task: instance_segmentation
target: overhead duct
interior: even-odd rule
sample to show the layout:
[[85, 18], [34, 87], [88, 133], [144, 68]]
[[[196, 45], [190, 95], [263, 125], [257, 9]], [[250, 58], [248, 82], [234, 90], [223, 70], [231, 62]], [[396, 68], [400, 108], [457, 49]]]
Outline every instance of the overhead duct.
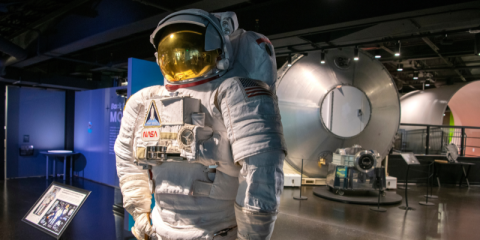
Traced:
[[0, 69], [4, 70], [3, 69], [3, 68], [10, 65], [23, 60], [27, 58], [28, 54], [26, 50], [1, 37], [0, 38], [0, 51], [10, 55], [8, 58], [8, 56], [1, 59], [0, 60]]
[[277, 92], [288, 153], [285, 160], [294, 168], [300, 171], [303, 158], [304, 161], [303, 173], [312, 178], [325, 178], [327, 174], [327, 167], [321, 167], [323, 160], [331, 161], [332, 154], [336, 149], [348, 147], [358, 144], [367, 149], [377, 150], [384, 157], [392, 147], [393, 140], [400, 124], [400, 103], [397, 89], [391, 76], [381, 63], [372, 56], [363, 51], [359, 51], [359, 61], [353, 61], [354, 55], [354, 48], [343, 48], [342, 50], [336, 49], [329, 50], [325, 55], [325, 64], [320, 63], [321, 51], [311, 52], [307, 55], [298, 54], [293, 56], [291, 68], [286, 64], [278, 71]]

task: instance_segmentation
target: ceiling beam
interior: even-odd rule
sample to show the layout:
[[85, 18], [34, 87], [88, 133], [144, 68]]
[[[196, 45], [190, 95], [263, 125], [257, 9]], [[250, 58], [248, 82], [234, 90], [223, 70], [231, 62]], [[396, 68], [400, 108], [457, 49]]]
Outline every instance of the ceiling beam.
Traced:
[[422, 39], [437, 55], [459, 76], [462, 81], [466, 81], [465, 77], [461, 74], [459, 70], [455, 68], [455, 65], [449, 61], [446, 57], [442, 56], [442, 54], [438, 51], [440, 50], [436, 44], [431, 41], [428, 37], [422, 37]]
[[150, 1], [144, 0], [132, 0], [140, 3], [141, 3], [145, 5], [152, 6], [165, 11], [168, 12], [174, 12], [175, 10], [161, 5]]
[[384, 43], [381, 43], [380, 46], [380, 48], [389, 53], [393, 55], [394, 55], [394, 52], [385, 46]]
[[[480, 68], [480, 65], [476, 65], [478, 66], [462, 66], [444, 67], [440, 67], [422, 68], [416, 68], [418, 69], [411, 68], [403, 69], [402, 73], [419, 72], [427, 72], [440, 71], [444, 70], [457, 71], [463, 69], [476, 69]], [[461, 77], [465, 78], [463, 75]]]
[[[409, 60], [426, 60], [435, 59], [439, 58], [438, 54], [424, 54], [420, 55], [403, 55], [401, 56], [402, 60], [406, 61]], [[472, 56], [474, 52], [470, 51], [463, 51], [461, 52], [455, 52], [443, 53], [442, 56], [445, 57], [463, 57]], [[382, 58], [378, 60], [383, 63], [388, 62], [396, 62], [400, 59], [398, 57], [394, 57], [392, 52], [392, 57], [382, 57]]]
[[[169, 14], [168, 12], [164, 12], [157, 15], [107, 30], [101, 32], [58, 47], [45, 51], [42, 55], [38, 55], [12, 65], [15, 67], [21, 68], [33, 65], [50, 59], [54, 56], [58, 57], [88, 48], [113, 41], [122, 38], [128, 37], [132, 35], [147, 31], [153, 31], [158, 22]], [[207, 11], [214, 11], [219, 8], [223, 8], [237, 4], [246, 0], [225, 0], [220, 2], [217, 0], [204, 0], [180, 8], [198, 8]], [[147, 39], [145, 44], [149, 44]], [[44, 56], [49, 55], [51, 56]]]
[[[459, 29], [448, 31], [441, 31], [437, 32], [423, 33], [416, 35], [409, 35], [407, 36], [384, 39], [375, 40], [369, 41], [335, 45], [334, 43], [330, 46], [319, 46], [320, 48], [325, 50], [330, 49], [349, 47], [353, 47], [356, 46], [361, 47], [366, 45], [381, 44], [387, 42], [397, 42], [401, 40], [406, 40], [420, 38], [425, 38], [433, 36], [463, 32], [469, 31], [473, 28], [462, 28], [464, 29]], [[291, 48], [303, 46], [311, 46], [311, 43], [299, 43], [301, 44], [296, 44], [284, 46], [277, 47], [277, 49]], [[301, 53], [319, 50], [317, 49], [303, 49], [305, 50], [292, 51], [289, 53]], [[280, 52], [275, 54], [278, 55], [287, 54], [290, 52]], [[476, 29], [480, 29], [480, 25], [474, 28]]]
[[31, 30], [32, 29], [37, 29], [46, 23], [51, 21], [80, 6], [91, 0], [76, 0], [78, 1], [74, 1], [67, 4], [62, 8], [49, 14], [28, 26], [29, 27], [20, 30], [14, 33], [7, 38], [12, 39]]

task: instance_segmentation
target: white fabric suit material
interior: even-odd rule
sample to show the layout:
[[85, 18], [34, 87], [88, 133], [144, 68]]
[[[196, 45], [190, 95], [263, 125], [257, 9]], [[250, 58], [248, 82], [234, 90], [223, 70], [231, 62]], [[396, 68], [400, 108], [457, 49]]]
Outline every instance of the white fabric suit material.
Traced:
[[238, 226], [238, 240], [255, 240], [270, 239], [273, 229], [277, 214], [277, 209], [280, 202], [280, 196], [283, 191], [283, 161], [285, 157], [284, 152], [274, 151], [259, 154], [243, 160], [243, 166], [239, 176], [239, 180], [240, 184], [236, 200], [235, 209], [236, 218]]
[[[176, 95], [198, 99], [200, 103], [199, 112], [205, 115], [204, 123], [195, 126], [213, 129], [211, 135], [197, 144], [194, 161], [183, 161], [169, 159], [152, 168], [155, 203], [151, 216], [156, 237], [163, 240], [176, 239], [192, 240], [197, 239], [269, 239], [274, 225], [280, 194], [283, 188], [283, 160], [286, 150], [280, 116], [273, 88], [276, 74], [263, 72], [271, 72], [275, 64], [273, 48], [267, 41], [256, 41], [261, 35], [239, 29], [230, 35], [231, 44], [236, 58], [230, 61], [230, 69], [218, 78], [201, 84], [185, 87], [178, 84], [172, 84]], [[141, 138], [145, 120], [150, 117], [149, 109], [153, 101], [159, 107], [160, 101], [174, 91], [167, 91], [168, 86], [154, 86], [143, 89], [132, 96], [127, 102], [119, 134], [115, 146], [117, 158], [117, 170], [124, 199], [124, 206], [138, 221], [144, 213], [150, 212], [150, 188], [148, 171], [134, 164], [142, 154], [136, 147], [153, 146], [162, 140], [154, 141]], [[248, 59], [238, 58], [248, 48], [254, 48], [249, 52], [251, 59], [263, 59], [274, 62], [261, 64], [257, 67], [248, 64]], [[176, 134], [173, 127], [160, 128], [161, 136]], [[256, 76], [270, 78], [259, 81], [235, 76]], [[134, 228], [148, 232], [148, 223]], [[172, 114], [158, 110], [159, 119]], [[216, 235], [219, 231], [229, 228], [228, 235]], [[216, 166], [216, 173], [207, 173], [211, 165]], [[265, 43], [272, 49], [271, 54], [266, 50]]]
[[[129, 103], [124, 110], [124, 117], [122, 118], [121, 129], [117, 138], [114, 148], [116, 155], [117, 174], [118, 174], [120, 186], [123, 195], [124, 205], [125, 209], [132, 215], [135, 221], [143, 214], [142, 219], [145, 217], [146, 213], [150, 213], [151, 197], [151, 192], [149, 184], [149, 179], [147, 171], [142, 169], [133, 163], [133, 136], [136, 126], [135, 124], [138, 118], [142, 115], [141, 113], [144, 109], [140, 96], [141, 95], [134, 95], [129, 99]], [[150, 222], [138, 221], [139, 224], [135, 225], [132, 231], [138, 237], [144, 236], [145, 232], [151, 229]], [[139, 227], [143, 222], [143, 226]]]

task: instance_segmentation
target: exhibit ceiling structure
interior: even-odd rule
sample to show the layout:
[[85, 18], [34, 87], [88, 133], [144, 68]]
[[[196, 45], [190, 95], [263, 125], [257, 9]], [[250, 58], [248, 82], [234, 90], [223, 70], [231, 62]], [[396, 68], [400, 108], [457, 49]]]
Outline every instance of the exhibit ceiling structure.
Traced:
[[[128, 58], [132, 57], [152, 61], [156, 60], [152, 56], [154, 50], [150, 44], [145, 44], [158, 21], [173, 11], [191, 8], [197, 8], [209, 11], [232, 11], [236, 13], [243, 29], [262, 33], [269, 38], [275, 48], [278, 68], [286, 62], [289, 55], [324, 49], [327, 57], [329, 48], [356, 47], [382, 58], [377, 58], [392, 75], [400, 93], [423, 89], [424, 83], [426, 89], [456, 82], [478, 80], [478, 56], [474, 56], [475, 37], [478, 31], [480, 17], [478, 13], [479, 3], [475, 1], [451, 1], [433, 2], [406, 1], [393, 7], [377, 8], [385, 3], [378, 1], [328, 2], [309, 0], [293, 5], [288, 0], [228, 0], [224, 1], [204, 0], [185, 0], [160, 3], [149, 0], [136, 1], [130, 0], [77, 0], [65, 1], [43, 0], [26, 2], [22, 1], [5, 5], [5, 12], [0, 20], [0, 34], [3, 39], [1, 45], [4, 71], [0, 81], [17, 85], [51, 87], [82, 90], [109, 87], [115, 82], [125, 82], [127, 76]], [[403, 72], [397, 72], [397, 66], [403, 64]]]
[[[294, 5], [284, 0], [227, 1], [193, 0], [159, 3], [149, 0], [136, 1], [92, 0], [65, 1], [45, 0], [5, 4], [5, 13], [0, 22], [2, 60], [0, 82], [14, 86], [28, 86], [46, 89], [83, 90], [124, 86], [132, 83], [129, 77], [129, 57], [155, 62], [154, 50], [147, 40], [158, 21], [172, 12], [184, 9], [196, 8], [208, 11], [231, 11], [237, 13], [241, 28], [265, 34], [274, 47], [278, 70], [277, 91], [289, 153], [286, 161], [298, 173], [303, 158], [305, 176], [325, 180], [328, 168], [323, 166], [330, 161], [335, 150], [359, 144], [364, 148], [375, 150], [384, 158], [392, 146], [399, 124], [409, 122], [406, 117], [400, 118], [400, 112], [409, 112], [401, 106], [400, 99], [407, 104], [408, 92], [428, 93], [429, 89], [444, 91], [479, 79], [480, 19], [478, 1], [447, 1], [435, 4], [415, 1], [408, 1], [393, 8], [385, 8], [380, 11], [371, 7], [382, 2], [361, 1], [328, 3], [310, 0]], [[453, 97], [449, 105], [460, 105], [470, 113], [468, 105]], [[435, 124], [427, 121], [417, 121], [409, 123]], [[150, 82], [138, 86], [145, 87], [155, 83]], [[460, 122], [459, 114], [452, 110]], [[422, 115], [413, 113], [417, 118]]]

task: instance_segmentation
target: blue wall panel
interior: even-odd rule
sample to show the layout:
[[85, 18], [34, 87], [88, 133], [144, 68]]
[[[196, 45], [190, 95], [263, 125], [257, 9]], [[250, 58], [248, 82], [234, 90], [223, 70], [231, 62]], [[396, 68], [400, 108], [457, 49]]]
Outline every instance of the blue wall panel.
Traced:
[[157, 85], [164, 85], [164, 78], [162, 74], [158, 65], [154, 62], [147, 61], [139, 59], [133, 58], [129, 58], [128, 63], [128, 96], [130, 96], [143, 88], [152, 86]]
[[115, 156], [113, 149], [115, 140], [119, 131], [121, 119], [123, 115], [123, 110], [125, 99], [118, 96], [115, 91], [119, 88], [110, 88], [106, 89], [100, 89], [80, 92], [76, 92], [75, 99], [75, 111], [74, 150], [82, 154], [75, 162], [75, 171], [79, 176], [109, 185], [118, 186], [118, 178], [116, 173]]
[[[38, 153], [41, 151], [64, 148], [65, 114], [65, 92], [61, 91], [45, 90], [33, 88], [23, 88], [8, 86], [7, 91], [7, 178], [37, 176], [46, 175], [46, 165], [45, 156]], [[19, 149], [22, 144], [27, 144], [34, 145], [35, 151], [34, 156], [19, 156]], [[63, 161], [57, 161], [57, 173], [63, 173]], [[24, 142], [24, 135], [29, 135], [29, 142]]]

